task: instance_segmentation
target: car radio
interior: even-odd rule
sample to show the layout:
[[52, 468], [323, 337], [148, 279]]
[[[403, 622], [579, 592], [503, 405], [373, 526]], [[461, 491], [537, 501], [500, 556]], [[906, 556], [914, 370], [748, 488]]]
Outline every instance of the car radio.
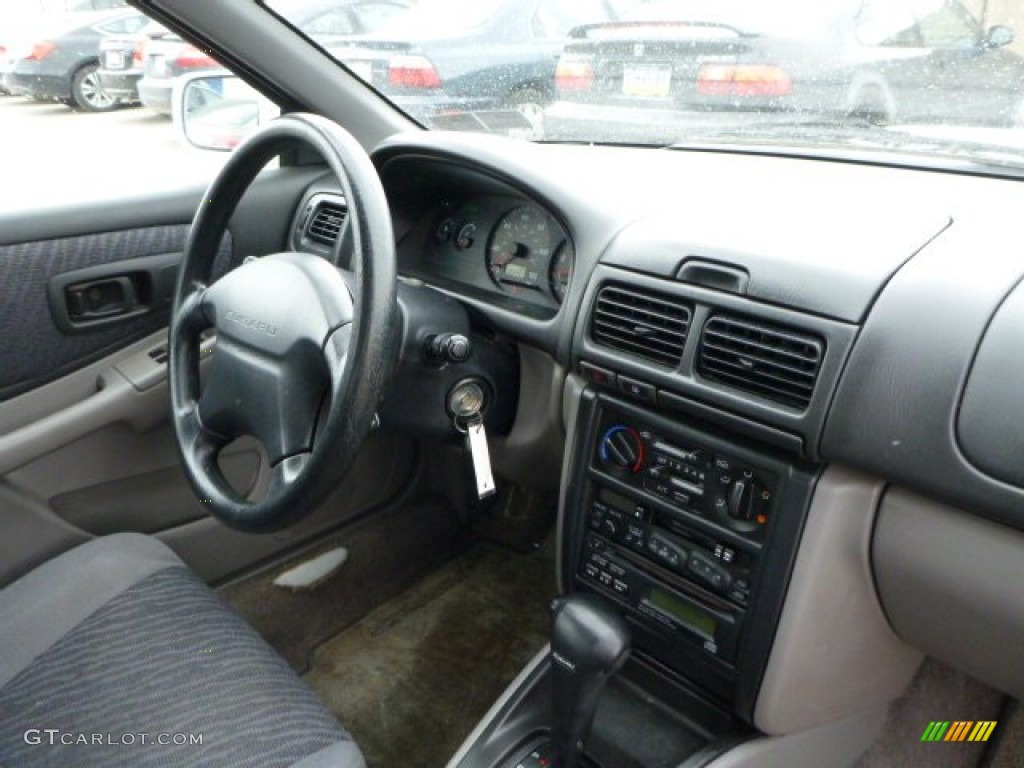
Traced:
[[636, 645], [666, 665], [726, 697], [734, 696], [737, 676], [759, 679], [749, 672], [766, 660], [812, 484], [812, 476], [775, 452], [712, 429], [667, 419], [664, 415], [596, 393], [583, 398], [568, 505], [567, 534], [570, 538], [568, 574], [576, 587], [601, 593], [621, 606], [635, 625]]

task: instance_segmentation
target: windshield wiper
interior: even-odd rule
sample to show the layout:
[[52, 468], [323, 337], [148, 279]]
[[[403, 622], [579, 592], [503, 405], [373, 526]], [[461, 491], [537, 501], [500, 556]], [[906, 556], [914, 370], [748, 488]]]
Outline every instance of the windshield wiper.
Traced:
[[1024, 143], [1017, 132], [996, 128], [980, 128], [976, 126], [942, 126], [926, 124], [883, 125], [864, 117], [852, 116], [840, 118], [788, 118], [742, 122], [732, 121], [719, 127], [700, 125], [683, 140], [667, 145], [665, 149], [676, 150], [710, 149], [716, 146], [749, 151], [764, 151], [784, 149], [795, 154], [814, 155], [825, 151], [832, 157], [859, 151], [884, 153], [896, 159], [907, 157], [956, 160], [973, 164], [1024, 167]]

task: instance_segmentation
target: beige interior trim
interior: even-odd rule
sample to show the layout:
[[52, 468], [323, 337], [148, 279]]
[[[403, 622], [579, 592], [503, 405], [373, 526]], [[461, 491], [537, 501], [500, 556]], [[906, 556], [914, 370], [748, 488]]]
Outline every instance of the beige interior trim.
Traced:
[[1024, 565], [1024, 533], [901, 489], [892, 489], [883, 500], [874, 536], [873, 559], [881, 599], [896, 631], [909, 643], [999, 690], [1024, 698], [1024, 654], [1020, 638], [1024, 637], [1024, 593], [1021, 588]]
[[827, 725], [784, 736], [757, 738], [731, 750], [708, 764], [706, 768], [801, 768], [805, 766], [817, 768], [847, 768], [855, 763], [878, 737], [885, 723], [889, 706], [881, 705]]
[[[137, 432], [148, 432], [167, 418], [169, 408], [166, 382], [167, 368], [166, 363], [155, 363], [147, 354], [154, 348], [166, 345], [167, 331], [161, 331], [116, 353], [58, 380], [0, 404], [0, 477], [106, 426], [119, 423], [129, 424]], [[212, 338], [203, 344], [203, 369], [215, 342]], [[124, 372], [146, 372], [141, 378], [131, 379]]]
[[519, 344], [520, 378], [517, 411], [513, 426], [508, 436], [490, 435], [492, 465], [496, 474], [523, 485], [555, 491], [559, 485], [564, 437], [561, 428], [562, 400], [566, 371], [547, 353], [524, 344]]
[[780, 622], [755, 708], [755, 725], [763, 732], [776, 735], [792, 733], [842, 719], [870, 707], [886, 703], [904, 693], [924, 656], [897, 637], [883, 613], [874, 585], [870, 562], [871, 539], [875, 515], [884, 488], [881, 481], [841, 467], [828, 467], [820, 478], [810, 507]]
[[508, 703], [520, 690], [538, 666], [545, 662], [550, 650], [550, 644], [546, 645], [532, 658], [507, 687], [467, 737], [455, 754], [446, 765], [446, 768], [457, 768], [493, 721], [497, 718]]

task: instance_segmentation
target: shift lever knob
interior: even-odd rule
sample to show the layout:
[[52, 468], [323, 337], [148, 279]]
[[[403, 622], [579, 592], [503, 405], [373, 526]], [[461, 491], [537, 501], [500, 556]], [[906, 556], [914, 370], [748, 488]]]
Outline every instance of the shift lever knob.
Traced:
[[555, 599], [552, 603], [553, 625], [551, 645], [553, 698], [552, 740], [554, 768], [576, 768], [583, 742], [591, 726], [600, 694], [610, 676], [622, 666], [630, 653], [630, 633], [625, 621], [597, 596], [577, 594]]

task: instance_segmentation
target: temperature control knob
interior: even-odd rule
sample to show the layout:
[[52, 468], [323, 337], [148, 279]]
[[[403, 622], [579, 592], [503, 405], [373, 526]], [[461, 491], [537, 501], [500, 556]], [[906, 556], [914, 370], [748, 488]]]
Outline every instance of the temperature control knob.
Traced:
[[608, 429], [601, 438], [599, 452], [601, 460], [612, 467], [623, 471], [635, 474], [642, 470], [644, 459], [644, 445], [641, 436], [635, 429], [622, 425], [617, 425]]

